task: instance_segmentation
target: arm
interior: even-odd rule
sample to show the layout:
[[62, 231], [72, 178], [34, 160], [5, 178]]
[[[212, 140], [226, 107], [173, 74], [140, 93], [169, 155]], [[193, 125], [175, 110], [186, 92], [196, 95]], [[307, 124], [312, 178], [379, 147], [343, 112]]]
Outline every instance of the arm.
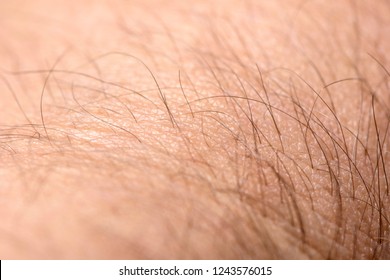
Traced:
[[389, 258], [389, 235], [388, 128], [389, 124], [388, 69], [385, 52], [390, 43], [385, 31], [388, 6], [383, 0], [374, 9], [364, 2], [354, 5], [345, 2], [334, 6], [311, 2], [300, 5], [290, 2], [257, 3], [213, 5], [205, 3], [190, 8], [181, 3], [148, 5], [118, 1], [113, 5], [81, 5], [67, 1], [58, 5], [44, 3], [40, 6], [6, 7], [1, 11], [10, 11], [2, 24], [5, 28], [1, 57], [6, 61], [2, 74], [1, 153], [1, 218], [0, 234], [2, 258], [353, 258]]

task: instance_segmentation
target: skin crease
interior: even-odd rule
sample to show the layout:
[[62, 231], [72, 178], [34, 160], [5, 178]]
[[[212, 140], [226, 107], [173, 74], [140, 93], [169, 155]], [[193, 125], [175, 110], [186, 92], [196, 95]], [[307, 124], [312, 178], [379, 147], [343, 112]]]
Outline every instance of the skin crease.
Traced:
[[201, 1], [190, 6], [184, 1], [40, 1], [1, 1], [0, 6], [0, 95], [0, 160], [0, 259], [135, 259], [139, 258], [176, 259], [258, 259], [389, 259], [389, 177], [390, 63], [386, 55], [390, 49], [390, 5], [385, 1], [332, 1], [237, 1]]

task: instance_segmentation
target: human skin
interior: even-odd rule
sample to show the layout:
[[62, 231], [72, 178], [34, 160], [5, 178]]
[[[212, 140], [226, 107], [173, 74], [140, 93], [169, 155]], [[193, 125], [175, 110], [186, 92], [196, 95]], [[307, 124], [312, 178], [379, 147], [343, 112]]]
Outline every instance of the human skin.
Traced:
[[389, 236], [389, 175], [390, 65], [387, 54], [390, 50], [390, 4], [386, 1], [310, 1], [199, 1], [191, 5], [186, 1], [21, 1], [0, 2], [0, 220], [0, 259], [7, 259], [304, 259], [390, 259]]

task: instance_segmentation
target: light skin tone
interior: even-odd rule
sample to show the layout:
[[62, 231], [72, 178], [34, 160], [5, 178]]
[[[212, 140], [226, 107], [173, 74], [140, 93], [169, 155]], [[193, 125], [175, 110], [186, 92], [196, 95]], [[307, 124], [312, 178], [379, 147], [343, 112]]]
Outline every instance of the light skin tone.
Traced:
[[191, 5], [185, 1], [55, 1], [1, 1], [0, 6], [0, 95], [0, 259], [135, 259], [139, 258], [268, 259], [390, 259], [389, 235], [390, 225], [389, 176], [390, 64], [387, 55], [390, 50], [390, 5], [385, 1], [312, 1], [200, 1]]

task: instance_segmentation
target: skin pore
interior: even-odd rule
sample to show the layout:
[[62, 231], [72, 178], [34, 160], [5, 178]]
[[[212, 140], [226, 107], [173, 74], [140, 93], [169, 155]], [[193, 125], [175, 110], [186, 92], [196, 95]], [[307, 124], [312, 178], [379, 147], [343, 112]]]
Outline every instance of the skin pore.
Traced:
[[314, 1], [203, 1], [191, 5], [186, 1], [39, 1], [16, 1], [0, 2], [0, 163], [0, 258], [123, 259], [145, 258], [266, 259], [390, 259], [389, 233], [390, 215], [389, 184], [390, 63], [386, 55], [390, 50], [390, 6], [388, 1]]

